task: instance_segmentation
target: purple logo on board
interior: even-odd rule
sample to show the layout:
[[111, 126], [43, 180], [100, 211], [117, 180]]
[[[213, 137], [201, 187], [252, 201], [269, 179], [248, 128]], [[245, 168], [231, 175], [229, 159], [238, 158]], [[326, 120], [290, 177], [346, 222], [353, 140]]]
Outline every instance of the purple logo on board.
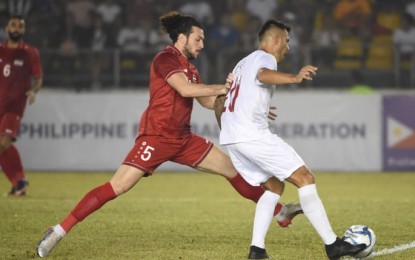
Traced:
[[383, 171], [415, 171], [415, 95], [392, 95], [383, 97]]

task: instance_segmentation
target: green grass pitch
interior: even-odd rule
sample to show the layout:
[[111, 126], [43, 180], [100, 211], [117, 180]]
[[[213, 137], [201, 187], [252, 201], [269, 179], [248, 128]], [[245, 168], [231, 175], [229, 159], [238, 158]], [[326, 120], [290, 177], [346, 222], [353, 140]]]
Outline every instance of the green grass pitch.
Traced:
[[[224, 178], [203, 173], [164, 173], [160, 172], [139, 182], [131, 191], [110, 202], [74, 228], [51, 253], [48, 259], [175, 259], [179, 260], [194, 259], [246, 259], [251, 239], [251, 233], [255, 204], [239, 196]], [[348, 227], [354, 224], [365, 224], [372, 228], [378, 237], [375, 252], [415, 241], [415, 173], [316, 173], [317, 187], [335, 233], [341, 236]], [[48, 227], [59, 222], [76, 204], [87, 191], [111, 178], [112, 174], [106, 173], [28, 173], [30, 184], [26, 197], [0, 197], [0, 259], [36, 259], [35, 249], [39, 240]], [[317, 234], [304, 216], [300, 214], [289, 228], [280, 228], [275, 222], [271, 225], [266, 242], [267, 250], [272, 259], [326, 259], [323, 244]], [[394, 253], [376, 256], [372, 259], [415, 259], [415, 247]], [[297, 192], [292, 185], [288, 184], [281, 200], [286, 203], [298, 201]], [[10, 186], [3, 173], [0, 177], [0, 191], [3, 195], [9, 191]]]

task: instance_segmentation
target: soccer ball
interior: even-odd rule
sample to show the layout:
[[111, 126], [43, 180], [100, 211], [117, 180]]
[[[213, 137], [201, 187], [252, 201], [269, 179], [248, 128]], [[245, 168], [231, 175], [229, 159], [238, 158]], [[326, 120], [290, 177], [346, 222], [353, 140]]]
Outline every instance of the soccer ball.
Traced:
[[354, 245], [358, 244], [362, 244], [362, 243], [367, 245], [367, 248], [362, 251], [358, 254], [353, 257], [359, 258], [363, 258], [368, 256], [371, 254], [376, 243], [376, 236], [372, 229], [371, 230], [368, 226], [362, 225], [353, 225], [347, 229], [342, 238], [345, 241], [349, 243]]

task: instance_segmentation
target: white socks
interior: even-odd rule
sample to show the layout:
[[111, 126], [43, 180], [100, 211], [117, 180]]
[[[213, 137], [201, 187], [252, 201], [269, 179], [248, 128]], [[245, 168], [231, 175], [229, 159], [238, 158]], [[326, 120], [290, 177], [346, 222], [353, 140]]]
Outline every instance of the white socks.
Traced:
[[66, 233], [62, 227], [58, 224], [54, 226], [53, 227], [54, 232], [56, 232], [59, 236], [64, 237], [62, 236], [66, 235]]
[[265, 248], [265, 238], [268, 230], [273, 218], [273, 214], [276, 206], [280, 198], [280, 195], [273, 193], [269, 191], [265, 191], [257, 203], [254, 221], [253, 232], [253, 236], [251, 245], [253, 245], [261, 248]]
[[299, 198], [301, 205], [305, 215], [316, 230], [322, 239], [324, 244], [328, 245], [334, 243], [336, 239], [336, 234], [332, 230], [330, 223], [327, 216], [323, 205], [317, 193], [316, 184], [311, 184], [302, 187], [298, 189]]

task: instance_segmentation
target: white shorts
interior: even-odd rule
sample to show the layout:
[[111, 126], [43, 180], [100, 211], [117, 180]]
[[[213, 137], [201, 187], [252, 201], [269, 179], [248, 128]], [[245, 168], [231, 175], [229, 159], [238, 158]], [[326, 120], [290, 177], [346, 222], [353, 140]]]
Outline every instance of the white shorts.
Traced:
[[231, 159], [235, 167], [244, 179], [250, 184], [254, 186], [257, 186], [266, 181], [273, 176], [282, 181], [292, 175], [295, 170], [305, 165], [304, 161], [302, 159], [293, 148], [278, 136], [269, 132], [265, 136], [258, 140], [247, 142], [238, 143], [226, 145]]

